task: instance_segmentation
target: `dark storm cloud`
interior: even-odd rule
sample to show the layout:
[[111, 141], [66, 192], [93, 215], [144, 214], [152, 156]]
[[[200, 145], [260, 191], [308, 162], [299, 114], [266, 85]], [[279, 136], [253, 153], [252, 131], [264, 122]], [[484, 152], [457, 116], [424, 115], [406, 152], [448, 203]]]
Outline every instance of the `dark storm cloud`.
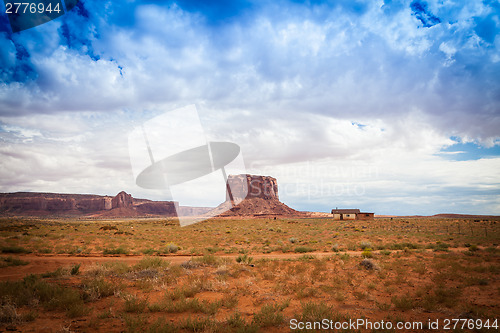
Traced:
[[410, 6], [416, 18], [420, 20], [424, 27], [428, 28], [440, 23], [442, 23], [441, 22], [440, 18], [434, 15], [429, 11], [427, 3], [423, 1], [415, 0], [411, 3], [411, 5]]

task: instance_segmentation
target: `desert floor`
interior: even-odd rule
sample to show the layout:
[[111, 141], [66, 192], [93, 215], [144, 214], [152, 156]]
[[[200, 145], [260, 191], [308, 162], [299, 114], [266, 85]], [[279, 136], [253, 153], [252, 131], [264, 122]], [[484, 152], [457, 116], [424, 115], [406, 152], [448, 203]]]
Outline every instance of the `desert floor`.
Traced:
[[[375, 332], [470, 331], [498, 332], [500, 308], [500, 219], [490, 218], [459, 219], [429, 218], [379, 218], [369, 221], [334, 221], [328, 218], [306, 219], [215, 219], [180, 228], [174, 219], [140, 219], [94, 220], [63, 218], [11, 218], [0, 218], [0, 331], [43, 332], [270, 332], [296, 331], [291, 322], [315, 322], [327, 319], [331, 325], [363, 320], [373, 323], [389, 322], [395, 327], [382, 329], [367, 326], [349, 327], [342, 332]], [[396, 329], [397, 323], [414, 328]]]

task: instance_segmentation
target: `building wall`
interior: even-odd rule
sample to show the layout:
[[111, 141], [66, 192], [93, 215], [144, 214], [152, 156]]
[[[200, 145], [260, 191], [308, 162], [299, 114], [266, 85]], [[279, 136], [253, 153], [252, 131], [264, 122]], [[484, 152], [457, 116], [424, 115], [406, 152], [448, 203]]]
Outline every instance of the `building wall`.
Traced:
[[362, 220], [369, 220], [374, 219], [374, 213], [360, 213], [359, 215], [358, 213], [357, 219]]
[[342, 214], [336, 213], [334, 214], [333, 215], [333, 220], [369, 220], [374, 219], [374, 213], [370, 213], [348, 214]]
[[355, 220], [356, 218], [356, 214], [333, 214], [333, 219], [336, 220]]

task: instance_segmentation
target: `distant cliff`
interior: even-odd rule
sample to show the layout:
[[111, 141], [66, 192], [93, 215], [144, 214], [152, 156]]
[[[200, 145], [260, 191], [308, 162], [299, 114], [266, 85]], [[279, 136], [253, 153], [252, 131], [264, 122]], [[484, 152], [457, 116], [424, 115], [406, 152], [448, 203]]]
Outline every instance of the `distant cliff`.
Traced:
[[40, 193], [23, 192], [11, 193], [0, 193], [0, 214], [9, 215], [95, 215], [128, 216], [151, 215], [176, 216], [176, 207], [177, 203], [172, 201], [153, 201], [142, 199], [135, 199], [129, 194], [122, 191], [114, 197], [107, 196], [76, 194]]
[[0, 193], [0, 215], [21, 216], [74, 216], [111, 217], [162, 216], [168, 217], [185, 216], [201, 216], [207, 214], [211, 216], [231, 217], [292, 216], [303, 216], [304, 214], [289, 207], [279, 200], [277, 180], [273, 177], [257, 175], [242, 174], [229, 176], [227, 182], [231, 194], [227, 193], [226, 201], [215, 208], [203, 207], [193, 207], [179, 206], [177, 202], [171, 201], [153, 201], [145, 199], [137, 199], [123, 191], [114, 196], [106, 196], [79, 194], [38, 193], [25, 192], [9, 193]]

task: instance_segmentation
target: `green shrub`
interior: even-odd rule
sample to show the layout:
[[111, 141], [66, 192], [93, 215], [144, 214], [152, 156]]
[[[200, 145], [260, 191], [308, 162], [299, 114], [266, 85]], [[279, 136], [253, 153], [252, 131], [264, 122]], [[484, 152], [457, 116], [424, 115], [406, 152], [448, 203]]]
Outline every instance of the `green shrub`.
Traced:
[[187, 286], [183, 286], [182, 288], [177, 287], [173, 290], [167, 293], [166, 292], [165, 298], [168, 300], [177, 300], [186, 298], [193, 297], [198, 293], [202, 290], [201, 289], [200, 285], [191, 285]]
[[341, 260], [347, 262], [345, 261], [349, 261], [350, 257], [351, 256], [347, 253], [344, 253], [340, 255], [340, 258]]
[[164, 252], [167, 253], [174, 253], [178, 252], [179, 248], [180, 247], [173, 243], [171, 243], [166, 246], [168, 247], [166, 247]]
[[255, 324], [261, 327], [281, 326], [284, 322], [283, 309], [279, 304], [267, 304], [263, 305], [259, 312], [255, 313], [253, 320]]
[[240, 263], [250, 265], [253, 260], [254, 259], [246, 254], [242, 255], [240, 255], [235, 259], [237, 263]]
[[129, 296], [125, 298], [125, 302], [124, 311], [130, 313], [143, 313], [146, 308], [148, 304], [147, 300], [145, 299], [141, 299], [136, 296]]
[[14, 253], [18, 254], [25, 253], [31, 253], [31, 251], [19, 246], [2, 246], [1, 248], [0, 246], [0, 251], [3, 253]]
[[361, 243], [360, 241], [360, 246], [362, 250], [366, 249], [367, 248], [371, 248], [371, 243], [368, 241], [362, 241]]
[[9, 299], [12, 305], [17, 306], [31, 306], [35, 304], [40, 304], [48, 310], [57, 310], [66, 311], [67, 315], [71, 317], [80, 316], [86, 314], [88, 310], [84, 305], [79, 292], [73, 289], [49, 283], [42, 280], [40, 276], [30, 275], [19, 281], [8, 281], [0, 283], [0, 295]]
[[229, 327], [234, 328], [239, 328], [245, 326], [246, 324], [245, 320], [242, 318], [240, 313], [238, 312], [236, 312], [227, 318], [226, 322]]
[[303, 253], [312, 252], [315, 250], [309, 247], [301, 246], [300, 247], [296, 247], [294, 251], [297, 253]]
[[301, 315], [295, 315], [294, 318], [299, 318], [303, 322], [316, 322], [325, 319], [336, 321], [340, 321], [344, 318], [336, 312], [333, 306], [328, 305], [322, 302], [318, 303], [312, 302], [309, 302], [301, 304], [302, 310]]
[[475, 252], [479, 250], [478, 246], [476, 245], [470, 245], [469, 250], [471, 252]]
[[247, 324], [239, 312], [235, 312], [234, 314], [227, 318], [226, 323], [229, 328], [231, 328], [230, 332], [247, 333], [256, 333], [260, 332], [259, 326], [258, 326], [254, 323]]
[[426, 247], [433, 249], [435, 251], [450, 251], [447, 249], [451, 246], [449, 244], [438, 241], [436, 244], [430, 244]]
[[301, 289], [296, 293], [296, 297], [299, 299], [300, 299], [317, 296], [318, 294], [318, 289], [317, 289], [313, 287], [308, 287], [306, 288]]
[[22, 266], [27, 265], [30, 263], [27, 261], [25, 261], [18, 258], [15, 258], [11, 256], [5, 258], [1, 258], [0, 265], [0, 267], [15, 266]]
[[217, 325], [217, 324], [213, 319], [209, 318], [197, 318], [193, 319], [189, 317], [184, 320], [180, 322], [178, 326], [180, 329], [184, 329], [193, 332], [199, 332], [214, 331]]
[[303, 255], [298, 258], [299, 261], [308, 261], [318, 259], [313, 255]]
[[83, 290], [84, 291], [83, 298], [88, 301], [95, 301], [104, 297], [112, 296], [119, 289], [119, 285], [114, 284], [107, 281], [101, 277], [88, 280], [84, 280], [82, 284]]
[[196, 263], [198, 263], [204, 265], [211, 266], [215, 266], [219, 264], [220, 260], [219, 258], [211, 254], [206, 254], [201, 257], [197, 257], [192, 260]]
[[70, 273], [68, 268], [67, 268], [60, 267], [55, 270], [56, 271], [43, 273], [40, 276], [43, 278], [56, 278], [64, 276], [68, 276], [69, 274]]
[[391, 302], [395, 305], [396, 309], [398, 309], [404, 311], [409, 310], [414, 308], [414, 301], [412, 297], [405, 295], [401, 295], [403, 296], [393, 296]]
[[135, 315], [124, 314], [123, 319], [125, 322], [127, 330], [128, 333], [135, 333], [144, 331], [146, 326], [147, 326], [147, 320], [145, 316], [141, 315]]
[[371, 258], [373, 257], [372, 250], [371, 248], [364, 248], [364, 249], [361, 254], [362, 257], [365, 258]]
[[147, 248], [149, 249], [144, 249], [140, 251], [145, 255], [152, 255], [157, 252], [157, 251], [151, 248]]
[[[149, 326], [148, 333], [176, 333], [179, 331], [177, 327], [173, 324], [172, 323], [166, 322], [164, 318], [159, 318], [158, 320], [153, 323]], [[139, 325], [138, 329], [142, 328]]]
[[379, 268], [377, 264], [371, 259], [365, 258], [360, 262], [360, 266], [361, 266], [368, 270], [379, 270]]
[[77, 275], [79, 274], [79, 270], [81, 266], [81, 264], [77, 264], [73, 266], [70, 270], [70, 274], [73, 275]]
[[223, 297], [221, 301], [223, 306], [229, 309], [231, 309], [235, 308], [238, 304], [238, 296], [235, 294], [229, 293], [231, 294], [227, 294]]
[[114, 261], [110, 262], [106, 262], [102, 264], [102, 268], [107, 271], [108, 275], [110, 273], [121, 275], [119, 274], [124, 274], [130, 272], [131, 268], [125, 263], [120, 261]]
[[410, 249], [417, 249], [421, 247], [417, 244], [406, 242], [402, 242], [404, 243], [396, 243], [391, 245], [390, 248], [390, 249], [395, 250], [404, 250], [405, 248]]
[[135, 270], [141, 270], [152, 269], [165, 268], [169, 266], [169, 262], [159, 257], [144, 257], [137, 263], [133, 266], [134, 271]]

